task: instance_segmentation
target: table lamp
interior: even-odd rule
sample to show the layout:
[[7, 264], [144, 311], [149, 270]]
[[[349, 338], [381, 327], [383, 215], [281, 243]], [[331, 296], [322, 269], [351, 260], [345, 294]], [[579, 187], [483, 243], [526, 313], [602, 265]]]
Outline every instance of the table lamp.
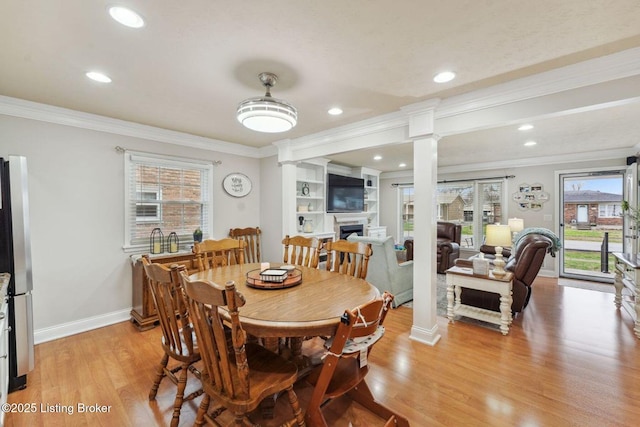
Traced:
[[486, 226], [485, 240], [485, 244], [495, 247], [495, 259], [493, 262], [494, 266], [493, 275], [498, 278], [502, 278], [506, 273], [504, 269], [505, 263], [502, 254], [503, 246], [511, 246], [511, 229], [508, 225], [490, 224]]
[[519, 232], [523, 230], [524, 228], [524, 223], [523, 219], [517, 218], [509, 218], [508, 220], [508, 224], [510, 228], [512, 235], [512, 242], [515, 243], [516, 238]]

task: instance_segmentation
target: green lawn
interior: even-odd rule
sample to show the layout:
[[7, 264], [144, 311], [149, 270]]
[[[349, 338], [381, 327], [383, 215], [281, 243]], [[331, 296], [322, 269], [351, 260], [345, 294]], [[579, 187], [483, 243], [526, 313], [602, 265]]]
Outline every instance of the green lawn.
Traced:
[[[600, 264], [600, 252], [592, 252], [569, 250], [565, 250], [564, 255], [565, 269], [575, 269], [579, 270], [599, 272], [601, 267]], [[612, 271], [615, 261], [613, 256], [609, 253], [609, 271]]]
[[595, 241], [600, 242], [603, 240], [605, 231], [609, 232], [609, 242], [614, 243], [622, 243], [622, 230], [579, 230], [567, 228], [564, 232], [564, 236], [565, 240], [590, 241]]

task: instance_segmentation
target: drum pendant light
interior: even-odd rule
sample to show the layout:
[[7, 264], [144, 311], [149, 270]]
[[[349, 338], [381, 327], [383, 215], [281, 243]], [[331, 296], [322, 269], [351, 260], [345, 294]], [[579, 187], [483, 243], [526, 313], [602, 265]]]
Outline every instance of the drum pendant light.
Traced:
[[272, 133], [285, 132], [297, 125], [297, 109], [287, 102], [272, 97], [270, 91], [277, 81], [277, 76], [272, 73], [264, 72], [259, 74], [259, 78], [266, 89], [265, 96], [246, 99], [239, 104], [237, 110], [237, 120], [249, 129], [260, 132]]

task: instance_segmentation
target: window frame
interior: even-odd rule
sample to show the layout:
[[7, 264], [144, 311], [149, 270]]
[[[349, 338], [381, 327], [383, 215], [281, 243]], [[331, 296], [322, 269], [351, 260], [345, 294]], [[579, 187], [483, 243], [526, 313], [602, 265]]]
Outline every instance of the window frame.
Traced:
[[[133, 231], [136, 223], [144, 224], [155, 221], [161, 222], [163, 209], [162, 192], [161, 188], [148, 190], [143, 187], [141, 191], [137, 191], [134, 186], [136, 181], [135, 170], [136, 165], [144, 164], [154, 167], [178, 169], [185, 171], [192, 171], [197, 170], [201, 172], [201, 199], [199, 203], [203, 209], [201, 227], [204, 237], [210, 236], [213, 228], [213, 162], [197, 160], [186, 158], [125, 150], [124, 155], [124, 185], [124, 223], [123, 250], [126, 252], [139, 253], [149, 249], [149, 242], [141, 242], [137, 239], [132, 238]], [[153, 192], [158, 194], [158, 204], [151, 200], [149, 204], [158, 205], [158, 218], [138, 218], [134, 205], [138, 204], [137, 193]], [[181, 245], [192, 240], [192, 232], [185, 233], [183, 229], [183, 234], [179, 236]], [[185, 207], [195, 202], [178, 202]], [[167, 237], [172, 230], [163, 230], [163, 234]]]
[[[598, 218], [617, 218], [621, 217], [622, 211], [622, 202], [606, 202], [604, 203], [598, 203]], [[604, 209], [604, 216], [602, 213], [602, 209]], [[614, 211], [611, 215], [609, 211]]]

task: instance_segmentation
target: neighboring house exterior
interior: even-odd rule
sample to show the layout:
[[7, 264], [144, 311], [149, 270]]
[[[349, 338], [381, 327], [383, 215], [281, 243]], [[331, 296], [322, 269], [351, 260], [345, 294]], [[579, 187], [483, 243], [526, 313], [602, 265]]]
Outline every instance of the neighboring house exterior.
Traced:
[[460, 222], [464, 221], [464, 201], [458, 193], [451, 192], [449, 193], [437, 193], [438, 215], [438, 220]]
[[617, 228], [621, 228], [623, 223], [620, 215], [622, 212], [621, 204], [623, 199], [621, 194], [614, 194], [591, 190], [580, 190], [576, 191], [565, 191], [564, 196], [564, 222], [568, 225], [575, 225], [579, 228], [597, 226]]

